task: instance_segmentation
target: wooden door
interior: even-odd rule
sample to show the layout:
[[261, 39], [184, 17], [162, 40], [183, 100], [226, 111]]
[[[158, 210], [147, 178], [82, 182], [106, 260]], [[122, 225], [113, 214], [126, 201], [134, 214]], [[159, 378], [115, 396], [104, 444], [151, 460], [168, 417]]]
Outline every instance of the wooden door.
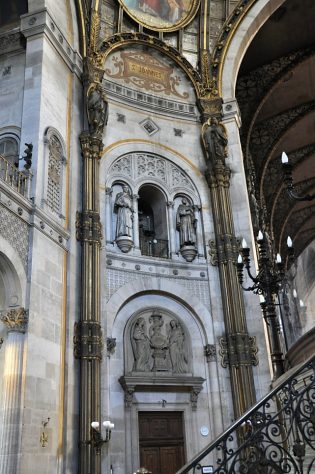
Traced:
[[185, 464], [184, 449], [183, 419], [182, 412], [139, 412], [139, 431], [140, 453], [140, 466], [146, 468], [154, 474], [175, 474], [179, 468]]

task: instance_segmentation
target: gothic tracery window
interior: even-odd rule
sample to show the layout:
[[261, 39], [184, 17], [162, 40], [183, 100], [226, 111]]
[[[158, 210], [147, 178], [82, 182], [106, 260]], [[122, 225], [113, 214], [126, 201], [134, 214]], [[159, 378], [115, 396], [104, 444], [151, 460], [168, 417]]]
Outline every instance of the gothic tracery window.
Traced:
[[63, 204], [62, 200], [63, 182], [64, 166], [66, 162], [63, 151], [64, 149], [61, 140], [55, 131], [49, 128], [46, 134], [47, 138], [46, 140], [47, 150], [47, 167], [46, 190], [44, 200], [49, 210], [59, 217], [62, 217], [63, 211], [62, 213]]

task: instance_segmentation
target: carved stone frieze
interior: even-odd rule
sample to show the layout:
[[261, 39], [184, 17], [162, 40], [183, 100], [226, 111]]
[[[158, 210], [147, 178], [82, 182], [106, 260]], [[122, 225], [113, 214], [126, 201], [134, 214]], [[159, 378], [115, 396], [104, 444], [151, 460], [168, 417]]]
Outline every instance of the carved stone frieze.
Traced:
[[170, 189], [177, 188], [183, 188], [193, 190], [195, 189], [193, 184], [188, 175], [176, 165], [172, 163], [168, 160], [152, 153], [139, 153], [135, 152], [123, 156], [117, 159], [110, 168], [109, 172], [109, 176], [114, 175], [125, 176], [133, 180], [146, 177], [154, 178], [169, 186]]
[[249, 366], [254, 365], [254, 366], [258, 365], [259, 361], [257, 355], [258, 349], [256, 343], [256, 336], [250, 336], [245, 333], [235, 333], [233, 334], [229, 334], [226, 338], [222, 337], [219, 341], [220, 347], [221, 363], [224, 368], [228, 367], [228, 366], [232, 367]]
[[75, 323], [74, 328], [74, 334], [73, 338], [74, 348], [74, 354], [75, 358], [79, 359], [96, 360], [94, 359], [102, 360], [103, 340], [102, 332], [100, 324], [94, 321], [81, 321]]
[[24, 41], [23, 37], [20, 32], [16, 32], [12, 33], [13, 32], [1, 35], [0, 36], [0, 48], [1, 54], [4, 54], [10, 52], [15, 51], [24, 47]]
[[21, 259], [22, 262], [25, 269], [27, 268], [28, 255], [29, 237], [29, 228], [28, 224], [13, 213], [4, 207], [0, 205], [0, 234], [3, 238], [7, 240], [17, 253]]
[[27, 328], [28, 320], [28, 311], [21, 307], [13, 308], [1, 312], [0, 319], [10, 332], [13, 331], [25, 333]]

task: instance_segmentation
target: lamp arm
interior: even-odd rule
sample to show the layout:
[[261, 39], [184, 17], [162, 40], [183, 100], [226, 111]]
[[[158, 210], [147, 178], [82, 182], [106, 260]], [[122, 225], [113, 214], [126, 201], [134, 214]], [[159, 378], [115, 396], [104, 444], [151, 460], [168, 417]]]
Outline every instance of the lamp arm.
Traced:
[[311, 201], [315, 199], [315, 194], [307, 194], [303, 196], [301, 196], [295, 193], [293, 185], [288, 185], [287, 187], [287, 191], [290, 197], [295, 200], [298, 201]]

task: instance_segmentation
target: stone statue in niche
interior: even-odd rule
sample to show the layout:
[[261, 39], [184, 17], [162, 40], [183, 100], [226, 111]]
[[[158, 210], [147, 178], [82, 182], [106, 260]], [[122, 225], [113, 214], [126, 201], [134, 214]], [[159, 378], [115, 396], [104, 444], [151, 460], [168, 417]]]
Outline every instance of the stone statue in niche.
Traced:
[[151, 370], [151, 350], [150, 341], [147, 335], [146, 330], [146, 324], [144, 318], [140, 317], [136, 321], [133, 331], [132, 338], [132, 344], [134, 355], [134, 365], [133, 370], [142, 372], [142, 371], [146, 372]]
[[165, 319], [156, 309], [149, 318], [148, 321], [150, 325], [148, 333], [146, 327], [146, 319], [140, 316], [136, 321], [131, 331], [131, 342], [134, 358], [133, 371], [138, 372], [158, 372], [182, 374], [188, 372], [188, 357], [187, 344], [185, 338], [185, 333], [182, 326], [176, 319], [172, 319], [168, 324]]
[[217, 118], [210, 118], [208, 121], [206, 126], [203, 131], [203, 138], [207, 153], [208, 157], [208, 171], [211, 173], [212, 168], [216, 162], [220, 161], [224, 163], [224, 161], [227, 155], [227, 151], [226, 149], [228, 142], [226, 132], [224, 126], [218, 122]]
[[196, 244], [196, 230], [197, 220], [195, 219], [194, 210], [193, 206], [189, 204], [186, 198], [183, 198], [182, 201], [178, 208], [176, 218], [176, 227], [179, 232], [180, 240], [180, 251], [186, 261], [190, 262], [193, 261], [196, 256], [197, 252], [195, 244]]
[[95, 134], [102, 135], [104, 128], [107, 124], [108, 118], [108, 105], [104, 91], [100, 85], [96, 85], [91, 87], [88, 93], [87, 102], [87, 113], [89, 125], [89, 130], [91, 134]]
[[153, 371], [168, 371], [168, 363], [167, 356], [169, 344], [166, 336], [163, 335], [161, 331], [164, 321], [162, 316], [156, 313], [153, 313], [149, 320], [151, 324], [149, 331], [150, 337], [150, 341], [152, 349], [153, 349], [152, 354], [154, 360]]
[[170, 356], [173, 372], [178, 373], [187, 373], [187, 364], [188, 362], [187, 355], [184, 348], [185, 336], [184, 332], [179, 322], [173, 319], [170, 323], [169, 340], [169, 350]]
[[117, 214], [116, 233], [116, 238], [115, 240], [119, 248], [125, 253], [129, 251], [133, 244], [132, 236], [133, 222], [133, 215], [132, 200], [131, 196], [129, 192], [128, 186], [124, 185], [123, 187], [123, 191], [117, 194], [114, 206], [114, 210]]

